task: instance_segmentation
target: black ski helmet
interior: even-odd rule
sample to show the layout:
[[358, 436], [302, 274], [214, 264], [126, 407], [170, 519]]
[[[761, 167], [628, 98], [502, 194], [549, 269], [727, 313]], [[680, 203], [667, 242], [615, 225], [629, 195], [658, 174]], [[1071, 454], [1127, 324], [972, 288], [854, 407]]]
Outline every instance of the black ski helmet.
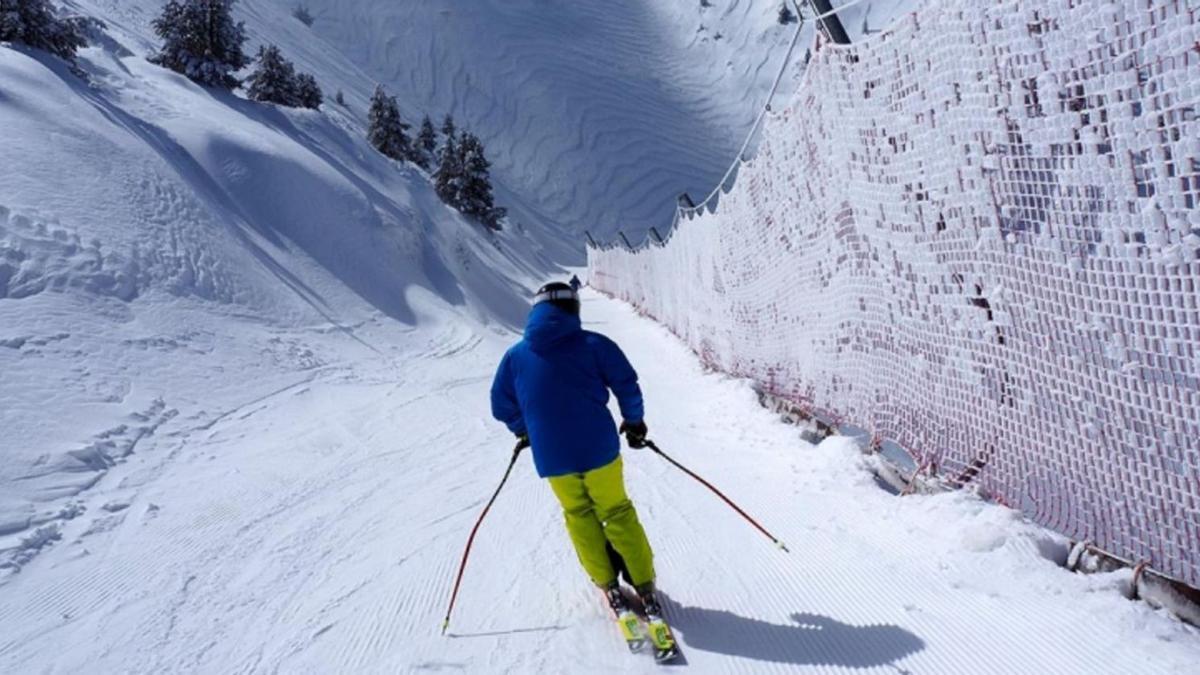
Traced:
[[578, 294], [569, 284], [561, 282], [550, 282], [540, 288], [534, 298], [534, 305], [547, 302], [574, 315], [580, 315], [580, 303]]

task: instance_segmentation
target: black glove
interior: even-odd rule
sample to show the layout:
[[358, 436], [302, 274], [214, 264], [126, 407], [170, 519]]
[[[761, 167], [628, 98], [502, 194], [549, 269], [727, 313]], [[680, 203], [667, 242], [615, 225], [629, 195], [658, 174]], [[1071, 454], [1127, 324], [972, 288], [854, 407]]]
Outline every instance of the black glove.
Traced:
[[646, 447], [646, 436], [648, 432], [647, 425], [643, 422], [632, 422], [624, 421], [620, 426], [619, 431], [625, 434], [627, 442], [631, 448], [642, 448]]
[[527, 448], [531, 446], [527, 432], [516, 435], [518, 443], [515, 449], [517, 451]]

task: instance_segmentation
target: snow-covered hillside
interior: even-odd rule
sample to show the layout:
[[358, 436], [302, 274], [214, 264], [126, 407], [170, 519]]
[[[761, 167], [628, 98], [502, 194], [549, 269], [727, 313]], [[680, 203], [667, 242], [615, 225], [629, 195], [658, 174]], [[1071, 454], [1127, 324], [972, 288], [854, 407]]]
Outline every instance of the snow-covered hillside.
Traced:
[[[584, 229], [606, 239], [622, 228], [640, 234], [653, 225], [668, 222], [678, 192], [705, 193], [715, 183], [739, 145], [778, 70], [794, 28], [777, 23], [777, 0], [718, 0], [703, 8], [700, 3], [623, 0], [604, 2], [548, 2], [544, 0], [464, 0], [452, 2], [381, 2], [377, 0], [323, 0], [309, 3], [316, 17], [314, 31], [338, 45], [353, 62], [398, 91], [401, 99], [436, 118], [449, 112], [477, 127], [495, 158], [496, 171], [521, 219], [555, 222], [581, 242]], [[274, 0], [280, 7], [292, 4], [291, 0]]]
[[4, 462], [0, 463], [0, 563], [16, 570], [76, 508], [70, 500], [171, 420], [204, 423], [231, 402], [251, 399], [338, 359], [313, 342], [364, 344], [363, 332], [379, 325], [384, 344], [371, 347], [385, 354], [400, 336], [415, 330], [477, 331], [483, 326], [517, 327], [523, 318], [531, 272], [550, 269], [537, 240], [515, 230], [491, 237], [441, 204], [423, 174], [385, 160], [362, 140], [365, 100], [374, 84], [288, 14], [246, 3], [254, 38], [280, 43], [329, 89], [334, 82], [347, 93], [349, 109], [328, 103], [321, 112], [291, 111], [208, 90], [144, 60], [154, 45], [148, 26], [157, 2], [80, 3], [77, 9], [108, 24], [79, 59], [82, 78], [55, 57], [16, 46], [0, 52], [0, 287], [0, 363]]

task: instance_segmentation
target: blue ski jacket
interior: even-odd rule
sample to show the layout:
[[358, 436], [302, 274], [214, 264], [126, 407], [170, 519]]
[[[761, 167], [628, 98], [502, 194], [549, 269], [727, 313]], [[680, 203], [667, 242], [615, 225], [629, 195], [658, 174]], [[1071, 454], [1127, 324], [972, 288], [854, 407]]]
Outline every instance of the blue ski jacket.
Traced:
[[515, 434], [528, 433], [537, 472], [542, 477], [581, 473], [606, 465], [618, 457], [620, 444], [616, 426], [607, 406], [610, 389], [616, 395], [623, 418], [631, 423], [643, 420], [643, 401], [636, 373], [619, 347], [608, 337], [582, 329], [580, 318], [548, 302], [534, 305], [529, 315], [523, 339], [508, 350], [498, 366], [491, 390], [492, 415]]

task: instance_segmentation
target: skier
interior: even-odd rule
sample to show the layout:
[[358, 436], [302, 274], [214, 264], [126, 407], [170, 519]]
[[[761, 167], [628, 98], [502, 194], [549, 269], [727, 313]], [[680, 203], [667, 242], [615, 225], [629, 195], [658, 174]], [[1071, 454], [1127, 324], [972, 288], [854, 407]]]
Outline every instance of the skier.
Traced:
[[578, 276], [573, 274], [573, 275], [569, 282], [571, 289], [578, 293], [578, 292], [582, 286], [582, 282], [579, 280]]
[[[602, 591], [618, 619], [628, 617], [637, 624], [617, 581], [621, 565], [640, 597], [649, 621], [661, 620], [661, 609], [655, 595], [653, 554], [637, 513], [624, 488], [619, 433], [624, 433], [631, 448], [645, 447], [647, 428], [643, 420], [643, 401], [636, 373], [618, 346], [606, 336], [581, 329], [579, 294], [565, 283], [555, 282], [544, 285], [535, 297], [522, 340], [508, 350], [498, 367], [491, 390], [492, 414], [522, 441], [530, 444], [537, 473], [548, 481], [563, 510], [566, 527], [583, 569]], [[618, 430], [607, 407], [609, 389], [615, 394], [624, 420]], [[632, 649], [635, 640], [621, 624]]]

